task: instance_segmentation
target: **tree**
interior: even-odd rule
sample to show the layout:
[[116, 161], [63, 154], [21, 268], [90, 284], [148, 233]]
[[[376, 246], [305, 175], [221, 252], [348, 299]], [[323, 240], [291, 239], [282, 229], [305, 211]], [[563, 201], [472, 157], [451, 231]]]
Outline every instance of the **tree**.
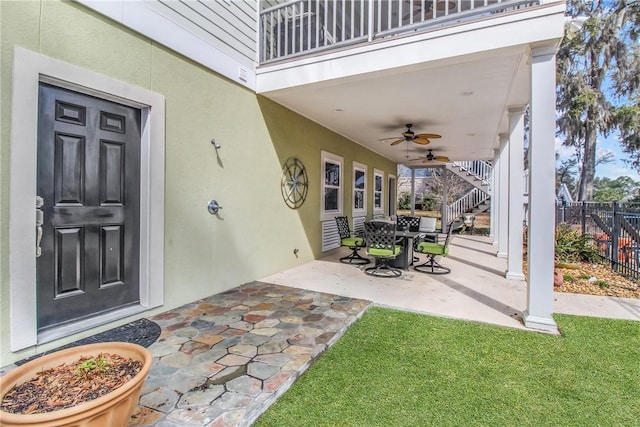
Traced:
[[564, 144], [576, 147], [577, 159], [581, 165], [578, 183], [578, 200], [592, 200], [596, 161], [596, 143], [598, 135], [606, 136], [615, 131], [619, 133], [623, 149], [632, 156], [631, 164], [640, 171], [640, 155], [637, 150], [640, 145], [639, 137], [640, 117], [638, 89], [640, 85], [640, 48], [638, 44], [640, 17], [640, 2], [624, 0], [568, 0], [567, 13], [573, 16], [589, 16], [582, 28], [574, 34], [568, 34], [563, 41], [557, 56], [558, 71], [557, 90], [558, 130]]
[[560, 187], [562, 184], [566, 184], [567, 188], [571, 194], [572, 197], [576, 198], [576, 191], [577, 187], [576, 183], [577, 167], [577, 159], [573, 158], [570, 158], [562, 161], [560, 165], [556, 167], [556, 189]]
[[398, 197], [398, 208], [403, 210], [407, 210], [411, 208], [411, 194], [407, 192], [401, 192]]
[[600, 202], [625, 201], [633, 199], [640, 188], [640, 183], [627, 176], [622, 176], [613, 180], [609, 178], [596, 178], [594, 181], [594, 200]]
[[445, 179], [445, 173], [446, 169], [442, 168], [433, 168], [432, 174], [426, 183], [427, 189], [426, 193], [435, 196], [430, 199], [441, 205], [443, 202], [444, 187], [447, 187], [447, 196], [446, 204], [451, 204], [471, 189], [472, 185], [460, 177], [452, 173], [447, 171]]

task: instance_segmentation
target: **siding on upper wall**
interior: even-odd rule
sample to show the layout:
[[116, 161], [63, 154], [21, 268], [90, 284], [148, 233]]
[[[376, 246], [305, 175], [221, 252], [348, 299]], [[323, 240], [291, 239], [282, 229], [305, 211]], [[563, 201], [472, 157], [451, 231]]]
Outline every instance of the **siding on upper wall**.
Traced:
[[211, 0], [203, 0], [184, 2], [178, 2], [174, 0], [158, 0], [147, 5], [166, 18], [198, 36], [207, 42], [226, 52], [243, 64], [253, 68], [253, 64], [256, 60], [256, 48], [257, 2], [253, 0], [235, 0], [231, 1]]

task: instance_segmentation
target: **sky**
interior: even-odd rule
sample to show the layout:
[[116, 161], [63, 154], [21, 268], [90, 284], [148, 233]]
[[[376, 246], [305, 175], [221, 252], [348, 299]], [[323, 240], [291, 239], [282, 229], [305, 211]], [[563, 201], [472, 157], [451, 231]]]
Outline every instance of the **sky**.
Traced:
[[[595, 177], [607, 177], [611, 179], [615, 179], [621, 176], [629, 176], [635, 181], [640, 182], [640, 174], [622, 161], [627, 158], [625, 153], [621, 150], [615, 133], [606, 138], [599, 137], [597, 141], [597, 156], [599, 157], [609, 152], [613, 154], [615, 161], [607, 164], [601, 164], [596, 167]], [[563, 146], [558, 138], [556, 140], [556, 152], [559, 156], [557, 164], [570, 157], [574, 152], [574, 148]]]

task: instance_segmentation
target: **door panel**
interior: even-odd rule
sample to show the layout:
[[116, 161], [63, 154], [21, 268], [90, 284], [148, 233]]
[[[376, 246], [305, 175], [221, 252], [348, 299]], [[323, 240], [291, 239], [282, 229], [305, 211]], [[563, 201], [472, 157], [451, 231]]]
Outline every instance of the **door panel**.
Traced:
[[55, 206], [82, 206], [84, 201], [85, 149], [85, 137], [77, 135], [68, 135], [56, 133], [54, 150], [55, 156], [55, 173], [54, 177], [55, 185]]
[[44, 219], [41, 256], [37, 260], [37, 282], [38, 328], [42, 330], [139, 302], [139, 222], [140, 110], [42, 83], [40, 89], [38, 128], [38, 193], [44, 200]]
[[84, 228], [57, 228], [55, 231], [55, 257], [56, 261], [55, 272], [55, 292], [54, 299], [61, 298], [84, 292], [84, 276], [83, 272], [84, 262], [82, 261], [84, 250]]

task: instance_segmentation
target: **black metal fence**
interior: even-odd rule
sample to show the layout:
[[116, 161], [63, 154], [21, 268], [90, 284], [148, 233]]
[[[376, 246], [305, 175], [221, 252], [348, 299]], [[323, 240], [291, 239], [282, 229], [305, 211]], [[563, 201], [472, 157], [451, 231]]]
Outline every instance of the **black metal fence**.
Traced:
[[600, 255], [609, 262], [613, 270], [633, 280], [640, 280], [640, 204], [623, 204], [615, 202], [606, 203], [590, 202], [575, 202], [573, 203], [558, 203], [556, 210], [556, 224], [564, 222], [580, 229], [582, 233], [592, 237], [597, 245]]

